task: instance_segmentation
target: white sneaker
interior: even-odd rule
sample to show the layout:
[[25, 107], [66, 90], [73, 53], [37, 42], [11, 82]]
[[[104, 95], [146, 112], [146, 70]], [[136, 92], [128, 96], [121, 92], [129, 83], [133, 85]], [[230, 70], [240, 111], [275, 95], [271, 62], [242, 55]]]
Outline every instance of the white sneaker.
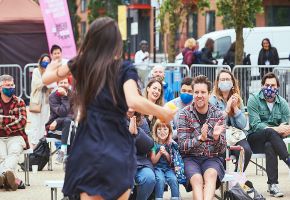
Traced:
[[284, 196], [283, 192], [281, 192], [277, 184], [268, 184], [268, 188], [267, 192], [270, 192], [270, 195], [274, 197], [282, 197]]
[[64, 152], [60, 150], [59, 149], [58, 153], [55, 163], [56, 164], [62, 164], [64, 159]]

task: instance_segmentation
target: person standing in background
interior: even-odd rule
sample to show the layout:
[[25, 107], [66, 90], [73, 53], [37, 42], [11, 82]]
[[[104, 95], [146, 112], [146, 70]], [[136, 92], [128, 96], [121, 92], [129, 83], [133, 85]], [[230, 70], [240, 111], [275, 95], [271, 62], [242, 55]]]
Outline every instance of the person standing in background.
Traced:
[[149, 61], [148, 43], [148, 42], [144, 40], [142, 40], [139, 45], [140, 46], [140, 50], [136, 52], [135, 57], [135, 61], [134, 59], [135, 64], [147, 64]]
[[[40, 58], [38, 63], [38, 67], [33, 70], [31, 86], [30, 103], [30, 108], [29, 106], [30, 114], [30, 119], [31, 123], [29, 129], [30, 130], [29, 135], [30, 141], [33, 149], [38, 143], [40, 138], [41, 139], [46, 133], [45, 128], [45, 123], [48, 121], [49, 117], [49, 105], [48, 98], [50, 90], [43, 84], [42, 79], [42, 75], [46, 69], [51, 60], [50, 56], [47, 54], [42, 54]], [[40, 110], [36, 110], [32, 108], [32, 105], [39, 106], [40, 106]]]
[[[258, 60], [258, 65], [279, 65], [279, 56], [276, 48], [274, 46], [273, 48], [270, 41], [268, 38], [264, 38], [262, 41], [262, 48], [259, 53]], [[263, 77], [266, 73], [271, 72], [272, 72], [273, 68], [274, 67], [270, 67], [268, 68], [262, 68], [260, 72], [261, 72], [261, 77]]]

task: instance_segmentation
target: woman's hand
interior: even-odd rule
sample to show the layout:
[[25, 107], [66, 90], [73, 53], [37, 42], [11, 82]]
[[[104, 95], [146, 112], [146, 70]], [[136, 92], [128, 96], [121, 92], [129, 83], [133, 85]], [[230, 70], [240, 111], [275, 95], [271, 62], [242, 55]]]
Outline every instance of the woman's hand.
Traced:
[[132, 135], [137, 135], [138, 133], [136, 122], [136, 116], [134, 116], [130, 118], [129, 130]]

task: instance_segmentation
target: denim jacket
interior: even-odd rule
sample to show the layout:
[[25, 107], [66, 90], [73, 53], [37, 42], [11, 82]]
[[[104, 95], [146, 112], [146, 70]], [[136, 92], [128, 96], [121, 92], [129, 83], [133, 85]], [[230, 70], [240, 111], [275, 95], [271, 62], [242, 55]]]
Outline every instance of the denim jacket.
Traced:
[[[227, 117], [226, 122], [232, 126], [242, 130], [243, 129], [246, 127], [247, 123], [247, 122], [244, 112], [245, 114], [245, 109], [242, 101], [240, 110], [233, 116], [229, 117]], [[227, 103], [222, 99], [217, 98], [215, 95], [212, 95], [210, 98], [209, 102], [213, 105], [215, 106], [222, 111], [225, 111]]]

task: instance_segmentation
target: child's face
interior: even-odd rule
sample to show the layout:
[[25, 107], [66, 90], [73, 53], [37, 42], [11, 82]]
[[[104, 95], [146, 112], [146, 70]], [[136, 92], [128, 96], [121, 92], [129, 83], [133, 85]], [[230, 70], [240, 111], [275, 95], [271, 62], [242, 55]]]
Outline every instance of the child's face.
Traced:
[[166, 140], [169, 134], [169, 128], [167, 126], [163, 125], [157, 128], [157, 137], [161, 140], [163, 141]]

